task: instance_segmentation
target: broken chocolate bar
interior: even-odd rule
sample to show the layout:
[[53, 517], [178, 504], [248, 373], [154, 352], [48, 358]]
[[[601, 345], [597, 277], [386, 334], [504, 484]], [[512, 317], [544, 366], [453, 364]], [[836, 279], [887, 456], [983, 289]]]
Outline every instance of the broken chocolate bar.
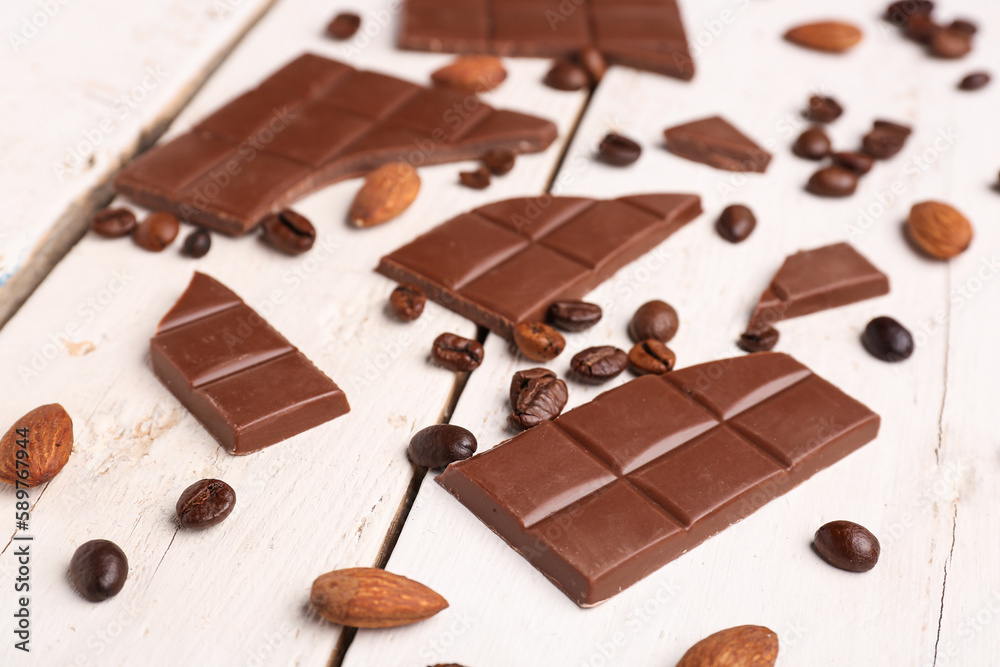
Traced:
[[721, 117], [715, 116], [673, 127], [664, 131], [669, 150], [678, 156], [724, 170], [740, 172], [765, 172], [772, 155]]

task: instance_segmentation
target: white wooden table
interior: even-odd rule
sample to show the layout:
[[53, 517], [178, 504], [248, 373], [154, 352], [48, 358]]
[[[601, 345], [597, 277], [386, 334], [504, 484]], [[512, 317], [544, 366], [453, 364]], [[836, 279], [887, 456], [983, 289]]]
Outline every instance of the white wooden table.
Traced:
[[[1000, 196], [990, 187], [1000, 166], [1000, 84], [969, 95], [953, 88], [968, 71], [1000, 64], [1000, 11], [988, 0], [947, 3], [941, 15], [966, 14], [982, 23], [974, 54], [959, 62], [934, 61], [877, 19], [883, 3], [845, 0], [829, 11], [791, 0], [681, 2], [700, 72], [692, 83], [614, 67], [592, 97], [540, 86], [546, 60], [508, 60], [508, 80], [487, 101], [549, 117], [559, 125], [560, 139], [545, 153], [520, 158], [514, 171], [481, 192], [460, 187], [455, 164], [422, 169], [423, 188], [414, 206], [393, 223], [360, 232], [343, 223], [357, 180], [329, 187], [296, 206], [319, 227], [319, 246], [299, 259], [280, 256], [252, 239], [214, 238], [211, 253], [198, 261], [86, 235], [52, 266], [77, 236], [116, 167], [183, 108], [168, 133], [182, 132], [209, 111], [305, 49], [422, 82], [451, 56], [401, 52], [392, 47], [398, 21], [388, 0], [352, 3], [365, 17], [363, 32], [347, 45], [325, 39], [322, 30], [341, 2], [232, 0], [226, 12], [194, 0], [65, 4], [20, 50], [3, 52], [0, 193], [13, 214], [0, 222], [1, 318], [41, 284], [0, 331], [2, 428], [39, 403], [61, 402], [75, 419], [77, 445], [68, 465], [51, 483], [32, 491], [31, 654], [13, 650], [15, 547], [7, 543], [0, 558], [0, 665], [321, 665], [422, 667], [445, 661], [476, 667], [515, 665], [672, 665], [700, 637], [739, 623], [766, 624], [780, 635], [779, 665], [990, 665], [1000, 650], [1000, 554], [995, 512], [1000, 498], [995, 382], [1000, 373], [995, 330], [1000, 323]], [[401, 324], [384, 313], [392, 283], [371, 271], [382, 254], [457, 213], [505, 197], [538, 194], [550, 186], [554, 193], [611, 197], [650, 190], [700, 193], [707, 213], [590, 295], [606, 312], [597, 328], [569, 337], [569, 349], [550, 366], [563, 374], [574, 351], [605, 342], [627, 348], [626, 322], [638, 304], [659, 297], [676, 306], [683, 324], [672, 346], [682, 366], [739, 354], [734, 344], [759, 293], [788, 253], [847, 238], [891, 278], [891, 295], [784, 323], [779, 347], [873, 408], [883, 419], [879, 439], [596, 609], [581, 610], [430, 479], [416, 478], [404, 450], [414, 431], [446, 418], [474, 431], [483, 450], [505, 439], [506, 394], [511, 373], [526, 366], [494, 335], [486, 339], [486, 361], [465, 383], [427, 361], [431, 340], [444, 330], [474, 336], [473, 324], [431, 303], [416, 324]], [[351, 414], [250, 457], [229, 457], [150, 372], [147, 340], [197, 268], [232, 287], [347, 391]], [[424, 623], [394, 630], [344, 632], [309, 611], [308, 589], [315, 576], [335, 568], [378, 564], [432, 586], [450, 601], [450, 608]], [[801, 190], [815, 166], [789, 154], [805, 99], [815, 90], [834, 94], [848, 111], [829, 131], [838, 147], [853, 148], [877, 116], [911, 123], [916, 130], [901, 155], [876, 167], [850, 199], [824, 201]], [[662, 149], [664, 127], [719, 112], [776, 153], [767, 175], [734, 175], [685, 162]], [[970, 250], [949, 263], [927, 261], [910, 250], [899, 229], [912, 202], [947, 200], [971, 217], [977, 233]], [[74, 548], [95, 537], [115, 540], [130, 557], [130, 575], [122, 594], [96, 606], [77, 597], [66, 576]], [[108, 113], [109, 104], [159, 63], [170, 72], [75, 176], [61, 181], [51, 164]], [[856, 576], [827, 566], [809, 548], [814, 529], [831, 519], [854, 519], [882, 540], [882, 559], [871, 573]], [[237, 490], [237, 510], [223, 524], [199, 534], [176, 529], [172, 508], [181, 490], [203, 476], [224, 478]], [[864, 26], [866, 39], [847, 56], [833, 57], [797, 49], [779, 38], [789, 25], [834, 14]], [[919, 345], [911, 360], [891, 366], [866, 355], [857, 338], [869, 318], [891, 314], [913, 330]], [[638, 164], [621, 170], [593, 162], [592, 149], [608, 129], [624, 131], [646, 147]], [[760, 223], [748, 242], [735, 246], [718, 239], [711, 226], [724, 204], [750, 204]], [[5, 29], [38, 10], [34, 0], [8, 0], [0, 12]], [[14, 492], [0, 488], [0, 522], [14, 535]], [[570, 408], [603, 390], [570, 382]], [[186, 100], [223, 55], [222, 63], [190, 101]]]

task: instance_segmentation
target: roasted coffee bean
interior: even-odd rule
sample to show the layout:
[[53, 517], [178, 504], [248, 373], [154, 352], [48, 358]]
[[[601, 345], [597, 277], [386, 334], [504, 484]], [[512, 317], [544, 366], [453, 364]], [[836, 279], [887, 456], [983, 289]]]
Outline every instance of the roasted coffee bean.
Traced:
[[419, 318], [423, 312], [426, 302], [426, 296], [424, 292], [419, 286], [411, 284], [401, 284], [394, 289], [390, 296], [390, 307], [396, 317], [401, 320], [407, 322], [413, 321]]
[[900, 0], [889, 5], [886, 11], [885, 19], [897, 25], [903, 25], [914, 15], [919, 13], [924, 14], [929, 14], [933, 11], [934, 3], [929, 0]]
[[894, 319], [886, 316], [881, 316], [870, 321], [861, 337], [863, 345], [868, 352], [878, 359], [889, 362], [897, 362], [907, 359], [912, 355], [914, 348], [914, 341], [909, 331]]
[[672, 370], [676, 362], [676, 357], [673, 351], [660, 341], [655, 339], [647, 339], [635, 344], [628, 354], [628, 360], [630, 369], [638, 375], [651, 374], [663, 374]]
[[928, 14], [922, 13], [915, 13], [906, 22], [903, 28], [904, 35], [914, 41], [925, 44], [929, 44], [933, 39], [942, 29]]
[[665, 343], [670, 341], [676, 334], [679, 327], [679, 321], [678, 314], [672, 306], [660, 300], [654, 300], [644, 304], [637, 309], [630, 322], [628, 332], [634, 342], [638, 342], [647, 339], [655, 339]]
[[478, 341], [472, 340], [450, 333], [443, 333], [436, 338], [432, 347], [432, 357], [440, 365], [450, 370], [458, 372], [472, 372], [482, 363], [484, 356], [484, 348]]
[[483, 162], [490, 172], [495, 175], [504, 175], [510, 172], [514, 167], [516, 160], [516, 153], [507, 149], [492, 149], [485, 154], [483, 158]]
[[600, 384], [616, 377], [628, 366], [628, 356], [624, 351], [612, 346], [597, 346], [582, 350], [572, 358], [570, 366], [579, 381], [590, 384]]
[[111, 541], [100, 539], [86, 542], [78, 548], [71, 559], [70, 574], [77, 591], [86, 599], [92, 602], [99, 602], [114, 596], [122, 590], [128, 574], [128, 561], [123, 551]]
[[838, 165], [833, 165], [820, 169], [811, 176], [805, 189], [814, 194], [826, 197], [842, 197], [851, 195], [855, 192], [858, 182], [858, 174], [852, 170]]
[[838, 119], [843, 114], [843, 108], [839, 102], [833, 98], [826, 96], [812, 95], [809, 100], [808, 107], [805, 113], [805, 117], [816, 122], [825, 123], [830, 123]]
[[974, 22], [964, 19], [955, 19], [948, 27], [949, 29], [959, 31], [971, 36], [975, 35], [978, 31], [978, 27]]
[[566, 91], [575, 91], [588, 87], [590, 79], [586, 69], [567, 60], [560, 59], [555, 61], [545, 77], [543, 82], [551, 88]]
[[446, 424], [439, 424], [424, 428], [413, 436], [408, 446], [408, 457], [416, 465], [428, 468], [442, 468], [454, 462], [466, 459], [473, 455], [477, 448], [477, 441], [474, 435], [466, 429], [456, 425]]
[[285, 209], [279, 212], [268, 215], [261, 224], [263, 241], [275, 249], [290, 255], [297, 255], [305, 252], [312, 248], [317, 237], [317, 232], [309, 220], [303, 216], [289, 209]]
[[515, 344], [523, 356], [534, 361], [548, 361], [558, 356], [565, 347], [565, 339], [555, 329], [541, 322], [522, 322], [514, 327], [513, 336]]
[[512, 379], [509, 395], [512, 412], [508, 417], [508, 422], [517, 429], [524, 430], [535, 426], [545, 420], [552, 420], [560, 414], [568, 399], [568, 393], [566, 383], [549, 370], [544, 368], [534, 368], [516, 372]]
[[595, 85], [601, 81], [607, 69], [607, 63], [602, 52], [594, 46], [586, 46], [580, 51], [579, 58], [580, 63], [589, 75], [592, 82]]
[[931, 53], [939, 58], [948, 59], [956, 59], [961, 58], [968, 54], [972, 49], [971, 36], [963, 31], [950, 28], [946, 28], [936, 32], [931, 39], [930, 43]]
[[485, 167], [482, 166], [472, 171], [464, 171], [459, 173], [459, 177], [461, 184], [467, 187], [475, 189], [486, 189], [491, 183], [491, 178], [490, 171]]
[[182, 249], [182, 254], [193, 258], [200, 258], [206, 255], [209, 251], [211, 247], [211, 236], [207, 230], [199, 228], [191, 232], [185, 239]]
[[91, 220], [91, 229], [99, 235], [108, 238], [119, 238], [131, 234], [136, 226], [137, 220], [135, 215], [130, 210], [123, 208], [104, 209], [95, 213]]
[[756, 219], [751, 209], [743, 205], [735, 204], [726, 207], [722, 212], [716, 223], [716, 229], [721, 237], [732, 243], [739, 243], [745, 240], [753, 231], [756, 225]]
[[880, 556], [880, 545], [878, 539], [869, 531], [861, 525], [848, 521], [841, 520], [828, 523], [819, 528], [815, 533], [813, 545], [818, 555], [831, 565], [840, 569], [853, 572], [867, 572], [874, 568]]
[[986, 72], [974, 72], [964, 77], [959, 84], [959, 89], [966, 91], [971, 91], [978, 90], [984, 87], [990, 82], [991, 78], [990, 74]]
[[877, 159], [887, 159], [892, 157], [900, 151], [905, 143], [909, 133], [900, 131], [888, 125], [879, 126], [876, 120], [876, 127], [863, 138], [863, 151]]
[[576, 300], [555, 301], [547, 311], [548, 320], [556, 327], [562, 330], [570, 332], [579, 332], [590, 328], [602, 319], [603, 312], [600, 306], [582, 301]]
[[802, 132], [793, 144], [792, 148], [792, 152], [796, 155], [803, 158], [813, 160], [819, 160], [825, 157], [830, 153], [832, 145], [830, 139], [822, 129], [818, 128], [809, 128]]
[[201, 529], [216, 525], [228, 517], [234, 508], [236, 499], [235, 491], [226, 482], [216, 479], [203, 479], [193, 484], [184, 490], [177, 502], [176, 507], [177, 516], [182, 527], [190, 529]]
[[859, 175], [867, 174], [872, 168], [874, 164], [874, 158], [866, 153], [850, 151], [844, 152], [836, 152], [831, 154], [831, 158], [834, 164], [840, 165], [853, 171]]
[[334, 38], [340, 40], [345, 40], [354, 36], [360, 27], [361, 23], [361, 18], [357, 14], [345, 12], [341, 12], [336, 16], [327, 27], [327, 33]]
[[152, 252], [160, 252], [170, 245], [178, 235], [180, 226], [177, 218], [171, 214], [164, 212], [154, 212], [146, 217], [134, 230], [132, 236], [133, 240], [139, 247]]
[[642, 150], [640, 145], [631, 139], [615, 133], [610, 133], [600, 142], [598, 156], [601, 161], [614, 166], [626, 166], [632, 164], [638, 160]]
[[749, 331], [742, 333], [737, 345], [744, 351], [749, 353], [764, 352], [772, 350], [776, 345], [780, 336], [779, 332], [775, 328], [769, 328], [756, 332]]

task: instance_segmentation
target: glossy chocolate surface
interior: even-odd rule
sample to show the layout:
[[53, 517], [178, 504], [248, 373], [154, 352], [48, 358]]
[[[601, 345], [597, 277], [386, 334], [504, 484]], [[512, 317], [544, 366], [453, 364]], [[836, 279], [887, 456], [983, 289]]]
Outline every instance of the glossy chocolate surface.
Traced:
[[718, 169], [740, 172], [765, 172], [772, 155], [723, 118], [716, 116], [703, 119], [666, 129], [664, 133], [670, 151], [683, 158], [708, 165]]

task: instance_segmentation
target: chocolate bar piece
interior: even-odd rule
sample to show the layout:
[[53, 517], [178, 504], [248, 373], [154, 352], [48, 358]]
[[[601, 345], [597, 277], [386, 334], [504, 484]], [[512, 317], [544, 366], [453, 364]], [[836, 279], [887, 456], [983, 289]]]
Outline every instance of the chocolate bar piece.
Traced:
[[377, 271], [399, 282], [419, 285], [435, 301], [510, 340], [514, 326], [522, 321], [543, 320], [545, 312], [554, 301], [580, 298], [630, 262], [647, 252], [701, 213], [700, 197], [689, 194], [646, 194], [604, 201], [575, 197], [543, 197], [511, 199], [490, 204], [451, 219], [380, 260]]
[[838, 243], [808, 251], [800, 251], [788, 257], [760, 298], [746, 331], [759, 332], [768, 328], [775, 322], [849, 304], [887, 294], [889, 290], [889, 279], [848, 243]]
[[695, 71], [679, 9], [675, 0], [504, 0], [406, 0], [398, 46], [407, 49], [464, 53], [491, 53], [504, 56], [566, 57], [578, 54], [586, 47], [597, 48], [609, 62], [661, 73], [687, 80], [693, 78]]
[[545, 422], [479, 455], [451, 465], [437, 478], [439, 483], [581, 606], [593, 606], [625, 589], [873, 439], [879, 430], [880, 417], [787, 355], [776, 353], [760, 354], [708, 363], [665, 374], [639, 377], [551, 421]]
[[664, 133], [670, 151], [683, 158], [708, 165], [718, 169], [740, 172], [765, 172], [772, 155], [765, 150], [723, 118], [715, 116], [669, 128]]
[[238, 97], [197, 124], [191, 131], [150, 150], [127, 166], [115, 179], [115, 189], [148, 208], [168, 211], [184, 219], [235, 236], [252, 230], [268, 213], [281, 209], [309, 192], [342, 179], [362, 175], [388, 162], [404, 161], [416, 166], [479, 158], [491, 149], [509, 149], [520, 153], [542, 151], [558, 136], [556, 126], [547, 120], [515, 112], [494, 109], [468, 94], [443, 88], [429, 88], [375, 72], [356, 70], [348, 65], [307, 53], [277, 71], [256, 88]]
[[152, 366], [158, 377], [230, 454], [240, 455], [252, 453], [345, 414], [350, 410], [345, 393], [235, 294], [219, 282], [204, 274], [196, 272], [184, 294], [162, 320], [150, 345]]

